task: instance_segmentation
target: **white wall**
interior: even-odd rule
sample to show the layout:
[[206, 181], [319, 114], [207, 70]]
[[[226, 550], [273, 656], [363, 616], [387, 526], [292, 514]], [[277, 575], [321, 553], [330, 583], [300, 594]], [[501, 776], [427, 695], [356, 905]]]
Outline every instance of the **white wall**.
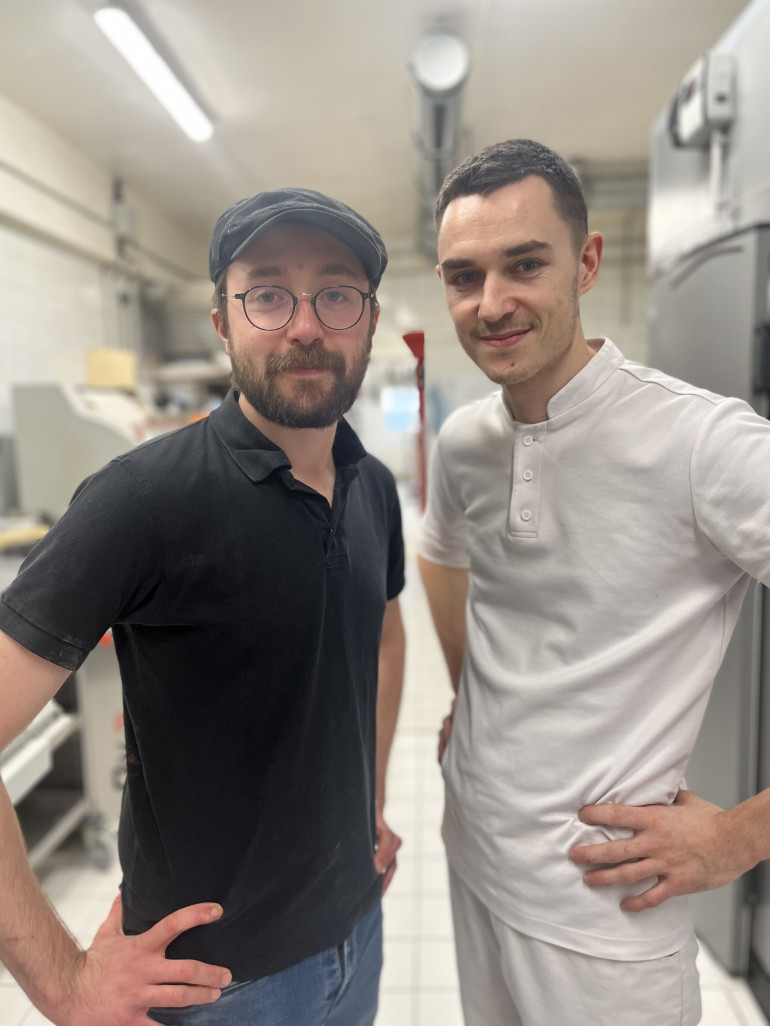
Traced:
[[[102, 263], [112, 264], [117, 261], [113, 201], [114, 172], [88, 159], [69, 141], [0, 95], [0, 219]], [[129, 245], [125, 264], [129, 270], [151, 277], [169, 276], [174, 279], [199, 275], [206, 267], [206, 241], [193, 237], [141, 196], [129, 190], [126, 199], [132, 215], [133, 245]]]
[[[136, 192], [126, 190], [131, 236], [119, 254], [113, 199], [113, 172], [86, 158], [74, 145], [0, 95], [0, 439], [13, 431], [11, 396], [13, 383], [61, 380], [76, 384], [86, 381], [85, 353], [89, 348], [121, 346], [139, 351], [138, 289], [141, 282], [179, 283], [203, 275], [207, 265], [207, 241], [192, 236]], [[0, 483], [7, 478], [0, 467]], [[5, 504], [0, 493], [0, 513]], [[0, 445], [0, 456], [8, 450]]]

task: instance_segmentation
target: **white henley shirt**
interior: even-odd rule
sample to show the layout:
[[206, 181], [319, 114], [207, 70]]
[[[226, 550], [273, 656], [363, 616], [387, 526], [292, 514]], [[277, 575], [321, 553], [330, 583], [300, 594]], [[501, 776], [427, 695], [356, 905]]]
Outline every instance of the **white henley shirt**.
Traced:
[[626, 360], [612, 342], [597, 340], [593, 359], [548, 403], [548, 420], [535, 424], [516, 423], [500, 391], [450, 415], [440, 432], [432, 465], [420, 554], [438, 565], [470, 569], [466, 652], [452, 737], [444, 759], [446, 803], [443, 829], [449, 860], [460, 876], [498, 916], [528, 935], [588, 954], [624, 960], [656, 958], [681, 948], [691, 930], [686, 898], [674, 898], [645, 913], [622, 913], [620, 899], [654, 883], [591, 889], [581, 882], [583, 869], [568, 860], [570, 847], [628, 834], [582, 825], [576, 817], [581, 805], [610, 802], [637, 805], [672, 802], [680, 786], [717, 670], [734, 627], [751, 576], [770, 584], [770, 426], [743, 401], [718, 396]]

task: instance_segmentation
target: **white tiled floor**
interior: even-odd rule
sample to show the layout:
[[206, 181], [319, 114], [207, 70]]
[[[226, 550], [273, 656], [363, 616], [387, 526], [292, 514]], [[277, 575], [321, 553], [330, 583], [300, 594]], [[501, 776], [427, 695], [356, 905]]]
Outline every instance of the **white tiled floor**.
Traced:
[[[445, 864], [439, 830], [442, 801], [442, 784], [435, 754], [437, 728], [449, 705], [450, 695], [442, 660], [414, 567], [410, 561], [408, 586], [401, 600], [408, 629], [408, 659], [404, 701], [389, 771], [387, 817], [404, 841], [397, 874], [385, 901], [385, 961], [377, 1026], [462, 1026], [457, 984]], [[116, 864], [106, 873], [93, 868], [75, 841], [55, 854], [40, 875], [46, 893], [81, 944], [88, 944], [117, 891], [119, 876]], [[763, 1026], [767, 1023], [743, 980], [730, 979], [703, 950], [698, 963], [701, 973], [704, 1012], [701, 1026]], [[6, 973], [0, 967], [0, 1026], [39, 1026], [49, 1021], [36, 1012]], [[409, 551], [413, 551], [412, 537], [408, 534]]]

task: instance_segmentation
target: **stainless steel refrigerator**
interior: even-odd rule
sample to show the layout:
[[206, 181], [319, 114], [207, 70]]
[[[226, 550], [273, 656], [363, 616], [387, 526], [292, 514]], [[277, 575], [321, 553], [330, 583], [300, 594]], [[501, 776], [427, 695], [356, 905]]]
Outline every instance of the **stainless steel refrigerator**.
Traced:
[[[685, 75], [675, 100], [656, 122], [652, 137], [648, 241], [650, 364], [717, 393], [745, 398], [764, 418], [770, 413], [770, 66], [770, 0], [755, 0], [713, 49]], [[757, 583], [750, 590], [717, 679], [687, 775], [688, 787], [721, 806], [731, 806], [770, 786], [770, 593]], [[696, 931], [730, 972], [747, 976], [766, 1012], [770, 1015], [770, 872], [766, 864], [730, 886], [692, 897]]]

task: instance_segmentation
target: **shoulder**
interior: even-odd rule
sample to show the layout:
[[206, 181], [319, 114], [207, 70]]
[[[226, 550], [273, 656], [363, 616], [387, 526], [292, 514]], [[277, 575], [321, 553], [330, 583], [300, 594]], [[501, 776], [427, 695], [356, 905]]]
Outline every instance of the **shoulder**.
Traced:
[[605, 412], [617, 424], [625, 423], [660, 454], [678, 452], [702, 463], [713, 459], [720, 463], [737, 451], [734, 446], [759, 445], [764, 448], [770, 439], [770, 421], [762, 417], [743, 399], [718, 394], [650, 367], [624, 360], [616, 372]]
[[493, 435], [497, 435], [505, 430], [506, 424], [510, 427], [510, 416], [505, 405], [501, 390], [497, 389], [489, 395], [460, 407], [447, 416], [440, 429], [437, 438], [438, 447], [446, 451], [458, 449], [472, 449]]
[[205, 479], [209, 479], [213, 470], [221, 466], [220, 462], [210, 458], [212, 447], [220, 449], [208, 420], [204, 419], [153, 438], [113, 460], [104, 470], [112, 469], [113, 475], [123, 475], [133, 480], [140, 491], [147, 495], [155, 494], [168, 498], [173, 495], [188, 495], [191, 491], [200, 496]]
[[358, 462], [358, 476], [361, 488], [367, 500], [371, 502], [375, 502], [387, 509], [399, 506], [399, 501], [396, 481], [392, 471], [379, 459], [368, 453]]
[[705, 416], [716, 407], [726, 403], [739, 402], [677, 378], [655, 368], [626, 360], [617, 368], [619, 373], [631, 387], [645, 393], [649, 401], [661, 403], [680, 401], [702, 411]]
[[200, 452], [200, 447], [210, 432], [208, 418], [200, 420], [157, 436], [139, 445], [113, 460], [113, 463], [124, 464], [127, 469], [142, 468], [149, 470], [156, 468], [164, 468], [175, 465], [176, 461], [187, 452]]

